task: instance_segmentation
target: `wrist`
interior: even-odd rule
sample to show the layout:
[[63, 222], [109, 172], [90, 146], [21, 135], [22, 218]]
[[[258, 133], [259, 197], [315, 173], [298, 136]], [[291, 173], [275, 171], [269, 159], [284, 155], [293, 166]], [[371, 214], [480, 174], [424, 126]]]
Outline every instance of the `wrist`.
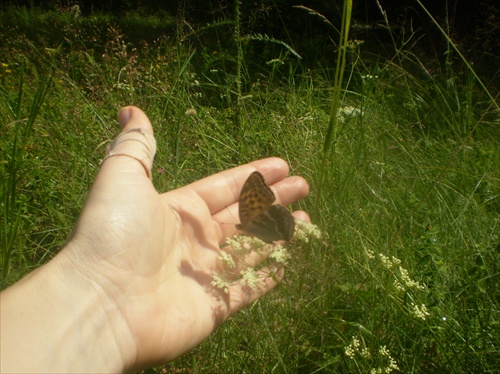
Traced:
[[130, 365], [128, 358], [132, 357], [133, 347], [127, 326], [115, 304], [106, 293], [103, 287], [90, 279], [77, 265], [76, 251], [67, 246], [51, 261], [3, 292], [1, 296], [1, 309], [2, 327], [1, 342], [2, 372], [20, 371], [31, 372], [75, 372], [114, 372], [121, 371]]

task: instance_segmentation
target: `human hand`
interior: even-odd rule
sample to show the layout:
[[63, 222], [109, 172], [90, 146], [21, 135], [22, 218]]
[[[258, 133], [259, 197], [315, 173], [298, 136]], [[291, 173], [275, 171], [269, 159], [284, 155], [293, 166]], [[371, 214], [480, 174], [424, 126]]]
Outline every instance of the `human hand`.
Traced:
[[[149, 366], [171, 360], [199, 344], [232, 314], [271, 290], [283, 276], [283, 268], [261, 268], [261, 282], [256, 289], [236, 283], [228, 287], [228, 293], [212, 285], [212, 274], [221, 270], [220, 245], [236, 231], [233, 223], [237, 214], [237, 203], [243, 183], [253, 171], [259, 170], [271, 185], [280, 203], [287, 204], [307, 196], [308, 184], [300, 177], [286, 177], [289, 168], [284, 161], [276, 158], [265, 159], [222, 172], [176, 190], [161, 194], [155, 190], [148, 176], [150, 166], [120, 152], [121, 142], [114, 150], [115, 155], [104, 161], [73, 232], [66, 245], [55, 258], [1, 293], [1, 370], [7, 372], [119, 371]], [[145, 114], [137, 108], [129, 107], [119, 111], [121, 130], [140, 129], [131, 133], [133, 137], [152, 132], [151, 124]], [[251, 266], [259, 265], [263, 258], [256, 256], [245, 264]], [[295, 212], [297, 218], [308, 222], [308, 216], [303, 212]]]
[[[279, 202], [285, 205], [305, 197], [308, 192], [308, 184], [300, 177], [287, 177], [289, 167], [283, 160], [275, 158], [265, 159], [228, 170], [167, 193], [157, 193], [141, 163], [127, 156], [115, 156], [104, 161], [65, 251], [75, 264], [72, 268], [92, 282], [102, 298], [114, 304], [115, 311], [123, 323], [120, 330], [125, 330], [117, 338], [117, 342], [127, 341], [124, 357], [129, 357], [125, 367], [141, 367], [171, 360], [199, 344], [232, 314], [271, 290], [283, 276], [283, 269], [263, 269], [262, 272], [277, 271], [274, 277], [266, 276], [256, 290], [236, 284], [230, 286], [227, 294], [211, 285], [212, 274], [220, 269], [220, 244], [236, 232], [233, 223], [237, 215], [237, 203], [242, 186], [252, 171], [259, 170], [273, 188]], [[152, 134], [151, 124], [145, 114], [137, 108], [129, 107], [120, 110], [119, 117], [122, 131], [138, 128]], [[296, 212], [297, 219], [308, 220], [306, 213]]]

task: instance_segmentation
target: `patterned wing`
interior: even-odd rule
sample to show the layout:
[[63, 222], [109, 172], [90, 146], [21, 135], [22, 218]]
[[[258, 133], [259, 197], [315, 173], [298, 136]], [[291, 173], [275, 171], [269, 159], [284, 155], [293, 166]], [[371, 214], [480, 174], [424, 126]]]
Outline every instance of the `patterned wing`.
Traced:
[[254, 172], [249, 177], [245, 183], [240, 194], [239, 209], [240, 224], [235, 227], [266, 242], [271, 242], [281, 240], [289, 241], [293, 236], [295, 228], [295, 221], [288, 209], [280, 205], [272, 205], [275, 199], [274, 193], [265, 183], [263, 176], [258, 172]]
[[273, 192], [265, 183], [263, 175], [256, 171], [249, 176], [242, 189], [239, 201], [239, 211], [240, 225], [243, 230], [245, 230], [246, 226], [257, 216], [267, 209], [276, 200]]
[[248, 233], [255, 236], [264, 241], [269, 243], [275, 241], [282, 240], [289, 241], [292, 239], [295, 229], [295, 222], [293, 217], [288, 209], [281, 205], [272, 205], [262, 213], [254, 218], [243, 230]]

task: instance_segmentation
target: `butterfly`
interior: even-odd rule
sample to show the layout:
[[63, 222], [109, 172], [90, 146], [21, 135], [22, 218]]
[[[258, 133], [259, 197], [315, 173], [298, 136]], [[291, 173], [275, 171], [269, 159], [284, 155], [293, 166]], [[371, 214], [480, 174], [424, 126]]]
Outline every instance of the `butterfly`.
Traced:
[[248, 178], [243, 186], [240, 196], [239, 203], [239, 213], [240, 223], [235, 227], [249, 235], [255, 236], [267, 243], [280, 240], [289, 241], [293, 236], [295, 229], [295, 222], [293, 217], [288, 209], [281, 205], [272, 205], [276, 198], [273, 192], [265, 183], [264, 177], [258, 171], [254, 171]]

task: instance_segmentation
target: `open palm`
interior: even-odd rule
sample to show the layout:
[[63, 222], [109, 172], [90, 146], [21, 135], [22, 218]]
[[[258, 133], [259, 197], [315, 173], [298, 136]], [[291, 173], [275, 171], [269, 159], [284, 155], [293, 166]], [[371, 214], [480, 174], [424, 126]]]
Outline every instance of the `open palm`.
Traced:
[[[227, 293], [211, 285], [212, 274], [220, 269], [220, 244], [233, 233], [239, 193], [248, 175], [258, 169], [273, 187], [278, 200], [285, 205], [307, 196], [308, 184], [300, 177], [286, 177], [289, 168], [283, 160], [275, 158], [266, 159], [225, 171], [176, 190], [161, 194], [156, 191], [146, 174], [143, 165], [132, 158], [119, 156], [107, 159], [103, 164], [67, 247], [77, 259], [80, 255], [94, 260], [80, 264], [79, 270], [97, 280], [95, 289], [117, 306], [129, 330], [125, 335], [131, 337], [135, 360], [129, 363], [130, 367], [144, 366], [173, 359], [197, 345], [218, 327], [230, 315], [269, 291], [283, 275], [282, 270], [278, 270], [277, 276], [264, 278], [257, 290], [234, 284]], [[127, 107], [119, 113], [123, 130], [139, 127], [152, 134], [151, 126], [145, 114], [135, 107]], [[307, 220], [305, 213], [297, 212], [297, 217]]]

